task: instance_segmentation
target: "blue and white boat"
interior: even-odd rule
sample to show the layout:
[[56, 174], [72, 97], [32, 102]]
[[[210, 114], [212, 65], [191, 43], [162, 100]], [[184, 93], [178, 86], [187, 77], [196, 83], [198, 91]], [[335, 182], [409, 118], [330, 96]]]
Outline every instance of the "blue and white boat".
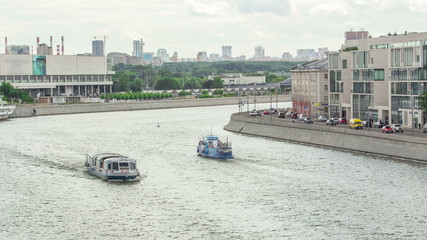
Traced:
[[140, 175], [137, 166], [136, 160], [127, 157], [120, 154], [112, 153], [100, 153], [93, 156], [86, 155], [85, 165], [89, 173], [94, 175], [102, 179], [110, 181], [129, 181], [138, 180]]
[[226, 142], [222, 142], [219, 138], [218, 136], [212, 135], [207, 135], [201, 140], [200, 140], [197, 148], [197, 152], [199, 156], [217, 159], [225, 160], [229, 159], [233, 159], [231, 143], [227, 140]]

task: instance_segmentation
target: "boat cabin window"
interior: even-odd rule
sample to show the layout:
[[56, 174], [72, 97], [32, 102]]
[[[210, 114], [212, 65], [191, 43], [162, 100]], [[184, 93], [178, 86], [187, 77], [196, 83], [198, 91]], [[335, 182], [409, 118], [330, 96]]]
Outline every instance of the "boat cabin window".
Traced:
[[118, 171], [119, 169], [119, 167], [118, 162], [113, 162], [112, 165], [112, 169]]
[[129, 163], [127, 162], [121, 162], [119, 163], [120, 169], [121, 170], [129, 170]]
[[129, 162], [130, 166], [130, 170], [134, 170], [135, 168], [135, 163], [133, 162]]

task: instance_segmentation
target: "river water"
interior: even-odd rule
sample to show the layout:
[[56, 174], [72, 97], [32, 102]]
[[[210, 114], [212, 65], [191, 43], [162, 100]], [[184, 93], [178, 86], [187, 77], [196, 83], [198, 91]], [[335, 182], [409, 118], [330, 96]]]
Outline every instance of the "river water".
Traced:
[[[236, 106], [188, 108], [67, 115], [14, 119], [0, 122], [0, 144], [2, 181], [0, 185], [0, 239], [421, 239], [427, 236], [427, 165], [368, 156], [259, 137], [241, 135], [223, 130], [233, 112], [239, 111]], [[86, 173], [83, 166], [85, 154], [94, 154], [99, 152], [118, 152], [137, 159], [142, 176], [141, 181], [130, 183], [114, 183], [103, 181]], [[221, 161], [206, 159], [196, 156], [196, 148], [199, 138], [211, 131], [224, 139], [228, 137], [233, 144], [235, 160]]]

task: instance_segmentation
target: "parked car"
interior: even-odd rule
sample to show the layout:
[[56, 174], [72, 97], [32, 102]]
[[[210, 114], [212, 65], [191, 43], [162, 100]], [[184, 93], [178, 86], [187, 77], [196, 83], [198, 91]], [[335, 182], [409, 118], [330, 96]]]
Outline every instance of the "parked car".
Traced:
[[298, 114], [294, 112], [294, 113], [291, 114], [291, 119], [297, 119], [298, 118]]
[[427, 123], [425, 124], [424, 124], [422, 129], [422, 133], [427, 133]]
[[317, 121], [322, 122], [326, 122], [328, 120], [327, 117], [323, 116], [319, 116], [317, 120]]
[[277, 113], [277, 109], [271, 108], [269, 110], [270, 115], [271, 114]]
[[281, 118], [285, 118], [285, 114], [286, 116], [285, 112], [278, 112], [278, 117]]
[[382, 127], [382, 132], [385, 133], [393, 133], [394, 132], [390, 125], [386, 125]]
[[254, 108], [251, 112], [250, 110], [249, 117], [252, 117], [261, 116], [261, 115], [260, 111], [256, 111]]
[[298, 120], [303, 121], [307, 116], [307, 114], [299, 114], [298, 116]]
[[304, 118], [303, 122], [304, 120], [304, 123], [313, 123], [312, 119], [310, 118]]
[[271, 112], [267, 109], [263, 111], [263, 115], [269, 115], [270, 113]]
[[402, 132], [403, 134], [403, 126], [402, 128], [401, 124], [392, 124], [391, 127], [394, 131], [395, 132]]
[[326, 122], [326, 125], [330, 125], [331, 126], [339, 124], [338, 123], [338, 121], [336, 119], [332, 118], [330, 120], [329, 118]]
[[363, 129], [364, 126], [361, 120], [356, 118], [352, 118], [354, 119], [350, 119], [349, 123], [349, 127], [353, 129]]
[[381, 121], [376, 121], [378, 122], [374, 122], [374, 127], [377, 128], [382, 128], [385, 124]]
[[347, 124], [347, 119], [345, 118], [339, 118], [338, 120], [339, 124]]

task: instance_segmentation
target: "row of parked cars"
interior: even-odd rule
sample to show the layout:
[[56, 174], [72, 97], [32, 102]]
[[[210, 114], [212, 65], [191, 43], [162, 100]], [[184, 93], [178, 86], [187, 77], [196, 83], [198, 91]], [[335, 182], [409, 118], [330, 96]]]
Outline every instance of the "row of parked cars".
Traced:
[[[373, 122], [373, 125], [369, 122], [358, 119], [350, 119], [348, 122], [346, 118], [331, 118], [329, 119], [325, 116], [319, 116], [317, 119], [318, 122], [325, 122], [327, 125], [332, 126], [340, 124], [349, 124], [349, 127], [355, 129], [362, 129], [365, 127], [370, 127], [381, 128], [382, 133], [396, 133], [400, 132], [403, 133], [403, 127], [399, 124], [394, 124], [388, 125], [381, 121]], [[291, 119], [295, 119], [301, 121], [305, 123], [313, 123], [313, 119], [309, 117], [305, 114], [300, 114], [296, 112], [288, 111], [284, 109], [277, 109], [271, 108], [263, 111], [263, 112], [253, 109], [249, 114], [250, 117], [253, 117], [265, 115], [277, 114], [277, 117], [282, 118], [286, 118], [286, 116], [290, 116]], [[427, 133], [427, 124], [424, 124], [422, 131], [423, 133]]]

